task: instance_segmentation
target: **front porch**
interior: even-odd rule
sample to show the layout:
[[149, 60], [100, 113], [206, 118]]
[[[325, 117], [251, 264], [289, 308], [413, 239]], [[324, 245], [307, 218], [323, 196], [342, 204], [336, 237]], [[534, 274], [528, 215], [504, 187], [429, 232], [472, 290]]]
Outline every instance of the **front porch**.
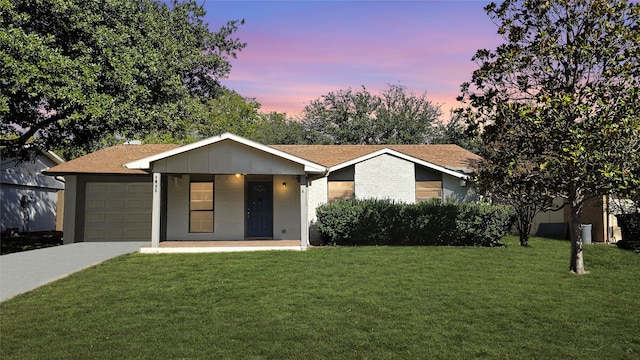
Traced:
[[[327, 171], [325, 167], [267, 146], [230, 134], [223, 134], [125, 164], [126, 168], [142, 170], [152, 175], [151, 228], [151, 246], [142, 248], [141, 253], [246, 251], [267, 250], [305, 250], [309, 244], [308, 231], [309, 225], [308, 218], [307, 179], [309, 175], [323, 174]], [[246, 241], [246, 239], [273, 239], [268, 241]]]
[[142, 247], [139, 252], [145, 254], [174, 253], [198, 253], [231, 252], [261, 251], [278, 250], [290, 250], [299, 251], [303, 249], [301, 240], [230, 240], [228, 241], [164, 241], [160, 242], [158, 247], [154, 247], [150, 245]]

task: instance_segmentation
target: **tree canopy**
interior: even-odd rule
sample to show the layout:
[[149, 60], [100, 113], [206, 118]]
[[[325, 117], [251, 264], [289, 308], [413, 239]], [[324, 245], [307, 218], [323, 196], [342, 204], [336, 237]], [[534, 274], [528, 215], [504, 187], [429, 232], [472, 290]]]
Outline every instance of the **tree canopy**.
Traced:
[[358, 91], [350, 89], [331, 92], [312, 101], [306, 106], [302, 116], [308, 143], [362, 144], [414, 144], [429, 143], [433, 135], [433, 128], [441, 113], [440, 106], [434, 104], [426, 98], [426, 94], [416, 94], [409, 92], [403, 85], [391, 85], [379, 95], [372, 94], [364, 87]]
[[250, 138], [254, 140], [266, 144], [304, 144], [304, 130], [300, 121], [295, 118], [287, 117], [286, 113], [271, 112], [264, 114], [262, 114], [254, 132]]
[[479, 49], [473, 58], [479, 65], [470, 82], [463, 84], [461, 100], [466, 101], [466, 107], [460, 110], [471, 130], [482, 135], [486, 164], [483, 174], [492, 191], [514, 182], [518, 184], [511, 193], [515, 198], [523, 194], [538, 193], [548, 198], [563, 197], [571, 210], [571, 232], [572, 248], [569, 270], [576, 273], [584, 273], [580, 227], [583, 204], [591, 197], [615, 192], [622, 193], [640, 186], [640, 22], [640, 4], [621, 0], [563, 0], [549, 1], [507, 0], [500, 4], [492, 3], [484, 8], [496, 25], [505, 42], [494, 50]]
[[0, 0], [0, 144], [15, 155], [24, 148], [33, 150], [65, 147], [92, 150], [105, 136], [138, 137], [157, 130], [171, 131], [184, 125], [177, 122], [203, 118], [204, 103], [215, 98], [221, 87], [219, 81], [230, 73], [229, 57], [233, 57], [246, 45], [232, 36], [242, 21], [230, 21], [213, 33], [203, 21], [205, 10], [194, 1], [173, 1], [169, 4], [153, 0], [115, 0], [95, 1], [73, 0]]

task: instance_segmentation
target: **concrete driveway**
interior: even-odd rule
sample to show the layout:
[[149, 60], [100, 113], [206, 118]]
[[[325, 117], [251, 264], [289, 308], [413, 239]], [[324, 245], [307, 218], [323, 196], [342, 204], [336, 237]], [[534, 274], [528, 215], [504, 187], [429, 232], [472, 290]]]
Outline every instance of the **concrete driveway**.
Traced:
[[0, 302], [17, 295], [31, 290], [81, 270], [121, 255], [138, 251], [143, 246], [150, 244], [149, 242], [98, 242], [94, 243], [82, 242], [4, 255], [0, 255]]

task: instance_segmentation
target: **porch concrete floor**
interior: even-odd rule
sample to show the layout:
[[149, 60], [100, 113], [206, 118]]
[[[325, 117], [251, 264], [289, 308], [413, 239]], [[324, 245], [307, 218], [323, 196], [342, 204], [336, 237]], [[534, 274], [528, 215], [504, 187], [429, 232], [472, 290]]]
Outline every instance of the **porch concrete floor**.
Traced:
[[152, 254], [161, 253], [197, 253], [220, 252], [262, 251], [269, 250], [302, 250], [301, 244], [301, 240], [239, 240], [237, 241], [164, 241], [159, 243], [159, 247], [155, 248], [148, 244], [140, 249], [140, 253]]

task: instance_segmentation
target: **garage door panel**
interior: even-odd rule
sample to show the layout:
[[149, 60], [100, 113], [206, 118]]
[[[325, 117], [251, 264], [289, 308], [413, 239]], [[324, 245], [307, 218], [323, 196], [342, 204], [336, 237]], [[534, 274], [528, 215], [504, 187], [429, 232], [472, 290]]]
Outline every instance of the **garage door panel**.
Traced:
[[107, 193], [108, 185], [103, 183], [87, 183], [87, 192], [94, 193], [94, 194], [103, 193]]
[[130, 229], [126, 230], [126, 232], [125, 237], [130, 238], [143, 238], [148, 240], [151, 236], [151, 232], [149, 227], [149, 230], [139, 229]]
[[104, 209], [106, 204], [105, 201], [106, 200], [96, 199], [87, 199], [86, 203], [88, 209]]
[[107, 221], [111, 224], [117, 224], [122, 223], [126, 221], [126, 217], [121, 213], [115, 214], [117, 213], [110, 213], [106, 214], [106, 216]]
[[148, 214], [142, 213], [132, 213], [127, 215], [129, 216], [123, 217], [122, 221], [128, 223], [146, 223], [150, 225], [151, 223], [150, 218]]
[[137, 183], [87, 183], [86, 189], [85, 228], [84, 234], [85, 241], [149, 241], [151, 236], [152, 183]]
[[118, 208], [123, 209], [123, 206], [125, 202], [125, 200], [121, 199], [110, 199], [109, 201], [108, 199], [108, 204], [107, 206], [112, 209], [114, 208]]
[[109, 192], [113, 193], [115, 192], [120, 193], [124, 191], [126, 186], [124, 185], [126, 184], [118, 183], [110, 183], [108, 186], [108, 188]]
[[127, 188], [129, 192], [142, 193], [151, 194], [152, 187], [147, 183], [137, 183], [131, 184], [132, 183], [128, 184]]
[[136, 209], [142, 209], [147, 208], [149, 207], [147, 202], [143, 199], [127, 199], [126, 202], [126, 208], [129, 209], [135, 210]]
[[91, 229], [86, 232], [85, 241], [89, 242], [93, 242], [108, 241], [103, 239], [119, 239], [124, 238], [124, 231], [120, 229], [115, 228], [113, 229]]
[[103, 213], [92, 212], [88, 212], [85, 217], [85, 223], [90, 224], [100, 224], [105, 223], [106, 220], [107, 222], [107, 216]]

